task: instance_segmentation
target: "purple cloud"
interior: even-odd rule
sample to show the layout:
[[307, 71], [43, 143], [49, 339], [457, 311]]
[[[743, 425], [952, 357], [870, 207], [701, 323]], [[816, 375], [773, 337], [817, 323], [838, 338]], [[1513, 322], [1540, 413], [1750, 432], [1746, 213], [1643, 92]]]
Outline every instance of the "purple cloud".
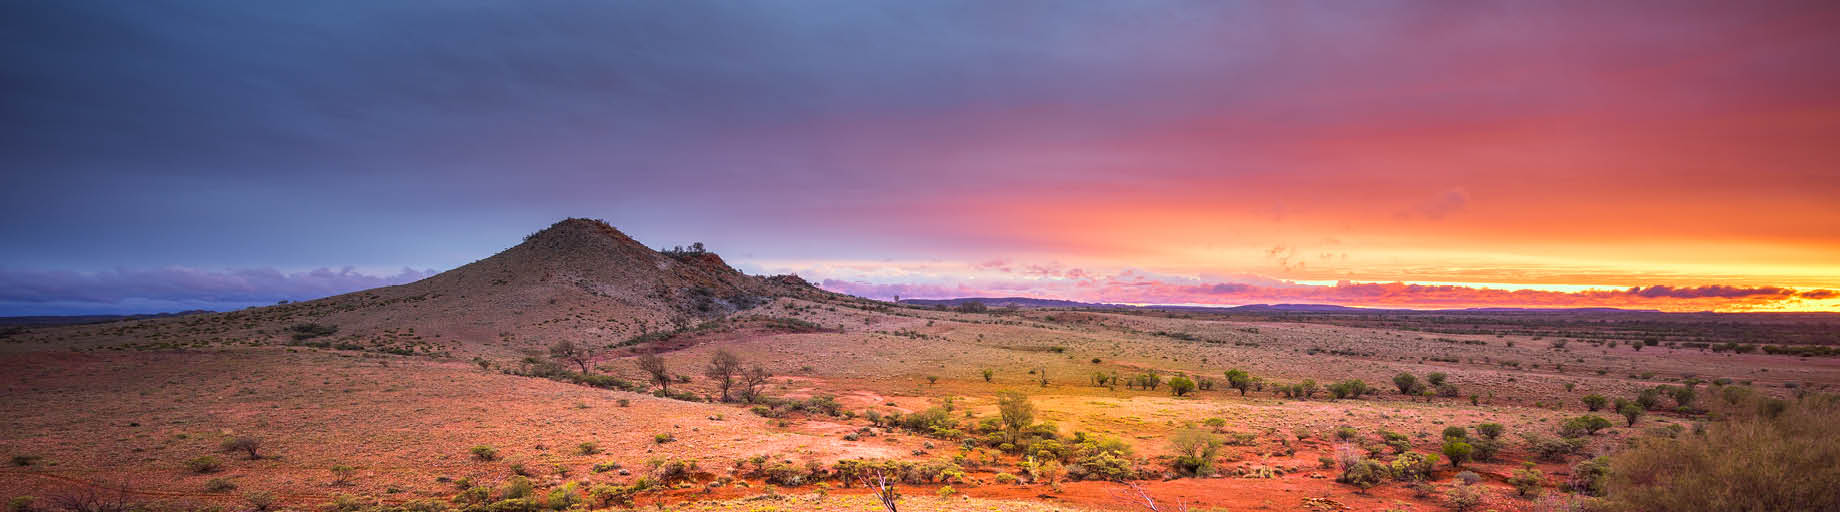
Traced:
[[[183, 306], [194, 309], [225, 309], [272, 303], [281, 300], [305, 300], [360, 290], [415, 281], [433, 275], [434, 271], [405, 268], [392, 275], [373, 275], [360, 272], [351, 267], [336, 269], [324, 268], [290, 273], [272, 268], [253, 268], [210, 270], [174, 266], [155, 268], [125, 268], [96, 272], [81, 272], [48, 270], [0, 269], [0, 307], [13, 312], [37, 312], [49, 305], [68, 306], [75, 305], [84, 310], [119, 310], [126, 306], [159, 308]], [[143, 310], [124, 312], [153, 312]]]

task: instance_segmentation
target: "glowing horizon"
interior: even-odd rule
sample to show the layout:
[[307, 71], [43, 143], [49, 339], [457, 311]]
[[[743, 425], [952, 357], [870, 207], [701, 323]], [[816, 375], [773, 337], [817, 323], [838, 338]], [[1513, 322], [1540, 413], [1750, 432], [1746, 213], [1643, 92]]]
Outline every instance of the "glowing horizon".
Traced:
[[0, 95], [7, 165], [0, 200], [0, 274], [0, 314], [242, 306], [412, 279], [425, 271], [331, 269], [448, 269], [486, 256], [562, 217], [599, 217], [656, 247], [701, 240], [747, 271], [799, 273], [834, 290], [878, 296], [942, 297], [1001, 292], [1088, 301], [1299, 302], [1412, 307], [1577, 305], [1682, 310], [1840, 310], [1828, 290], [1840, 290], [1840, 65], [1840, 7], [1830, 2], [1367, 3], [1358, 5], [1275, 2], [809, 2], [741, 6], [679, 2], [437, 4], [426, 6], [210, 3], [170, 6], [104, 1], [0, 5], [10, 94]]

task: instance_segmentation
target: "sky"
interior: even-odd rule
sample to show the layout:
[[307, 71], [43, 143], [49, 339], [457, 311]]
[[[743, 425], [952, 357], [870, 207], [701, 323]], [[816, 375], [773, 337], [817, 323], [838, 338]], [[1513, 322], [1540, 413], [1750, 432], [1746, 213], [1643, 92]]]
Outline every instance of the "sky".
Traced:
[[881, 299], [1016, 296], [1143, 304], [1325, 303], [1377, 307], [1620, 307], [1677, 311], [1840, 310], [1840, 14], [1835, 2], [1400, 2], [954, 1], [306, 2], [0, 1], [0, 315], [114, 313], [237, 308], [406, 282], [486, 257], [563, 217], [601, 218], [654, 247], [702, 241], [747, 273], [797, 273], [832, 290]]

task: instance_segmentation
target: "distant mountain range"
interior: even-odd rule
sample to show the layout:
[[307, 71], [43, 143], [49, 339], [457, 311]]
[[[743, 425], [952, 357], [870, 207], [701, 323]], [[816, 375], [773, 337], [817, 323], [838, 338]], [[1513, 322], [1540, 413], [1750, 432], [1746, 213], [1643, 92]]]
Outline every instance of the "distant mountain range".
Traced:
[[21, 326], [25, 327], [40, 326], [73, 325], [112, 322], [117, 321], [163, 318], [199, 314], [214, 313], [207, 310], [192, 310], [179, 312], [126, 315], [81, 315], [0, 317], [0, 326]]
[[1123, 305], [1090, 303], [1066, 300], [1032, 298], [1024, 297], [973, 297], [969, 298], [935, 299], [903, 299], [898, 303], [925, 306], [937, 306], [941, 305], [954, 306], [971, 302], [978, 302], [991, 307], [1009, 307], [1030, 308], [1053, 307], [1106, 308], [1129, 308], [1133, 306]]

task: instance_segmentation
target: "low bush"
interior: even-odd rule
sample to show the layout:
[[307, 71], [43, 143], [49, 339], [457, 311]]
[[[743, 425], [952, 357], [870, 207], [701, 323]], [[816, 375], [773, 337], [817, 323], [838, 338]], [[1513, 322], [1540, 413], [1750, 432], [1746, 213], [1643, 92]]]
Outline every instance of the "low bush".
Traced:
[[206, 492], [219, 493], [231, 491], [236, 489], [237, 485], [233, 482], [227, 479], [221, 478], [213, 478], [205, 484], [204, 489]]
[[223, 440], [219, 447], [225, 451], [232, 452], [244, 452], [249, 460], [254, 460], [262, 458], [258, 451], [262, 445], [261, 440], [253, 437], [245, 436], [239, 436]]
[[214, 456], [207, 455], [194, 458], [186, 461], [185, 465], [187, 469], [195, 473], [211, 473], [221, 470], [222, 466], [221, 460]]
[[1400, 480], [1417, 481], [1429, 480], [1439, 459], [1439, 455], [1433, 454], [1424, 454], [1412, 451], [1407, 451], [1396, 456], [1390, 465], [1392, 476]]
[[482, 461], [493, 461], [498, 459], [499, 453], [495, 448], [488, 445], [476, 445], [469, 450], [472, 457], [477, 460]]
[[1526, 433], [1521, 436], [1526, 440], [1528, 448], [1538, 459], [1548, 461], [1562, 461], [1568, 456], [1579, 452], [1584, 447], [1584, 440], [1575, 438], [1560, 438], [1532, 433]]
[[1537, 495], [1544, 481], [1544, 476], [1530, 461], [1520, 469], [1513, 472], [1506, 481], [1516, 489], [1518, 495], [1522, 497], [1532, 497]]
[[1572, 466], [1567, 486], [1575, 492], [1589, 496], [1603, 496], [1608, 486], [1610, 469], [1610, 458], [1605, 456], [1600, 456], [1581, 460]]

